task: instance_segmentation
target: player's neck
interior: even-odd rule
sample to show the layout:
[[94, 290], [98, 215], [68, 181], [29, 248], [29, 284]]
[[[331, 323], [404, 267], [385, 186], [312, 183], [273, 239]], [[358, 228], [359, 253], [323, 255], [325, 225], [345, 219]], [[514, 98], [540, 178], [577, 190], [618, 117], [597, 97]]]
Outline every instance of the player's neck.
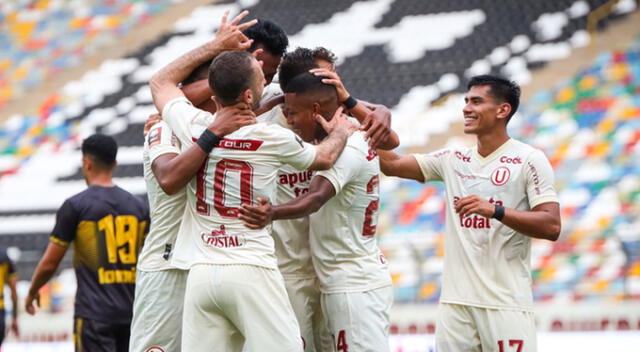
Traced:
[[111, 187], [115, 186], [115, 185], [112, 180], [112, 174], [110, 173], [94, 173], [96, 174], [89, 175], [87, 178], [87, 185], [90, 186], [94, 186]]
[[484, 157], [488, 156], [510, 139], [505, 129], [496, 129], [490, 133], [479, 135], [477, 137], [477, 151], [480, 156]]

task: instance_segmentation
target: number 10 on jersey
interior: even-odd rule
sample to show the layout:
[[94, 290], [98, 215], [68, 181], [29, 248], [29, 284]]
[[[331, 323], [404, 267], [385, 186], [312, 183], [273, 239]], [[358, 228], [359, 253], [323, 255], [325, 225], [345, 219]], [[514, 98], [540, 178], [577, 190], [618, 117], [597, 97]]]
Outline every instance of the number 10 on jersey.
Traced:
[[[213, 186], [213, 205], [218, 214], [223, 217], [237, 218], [238, 214], [238, 207], [225, 206], [225, 202], [228, 190], [226, 189], [229, 183], [234, 181], [239, 183], [240, 204], [252, 204], [253, 194], [253, 168], [248, 162], [229, 159], [223, 159], [216, 163]], [[196, 192], [197, 201], [196, 208], [198, 213], [204, 215], [210, 215], [210, 206], [206, 203], [207, 192], [205, 180], [209, 166], [208, 159], [197, 173]]]

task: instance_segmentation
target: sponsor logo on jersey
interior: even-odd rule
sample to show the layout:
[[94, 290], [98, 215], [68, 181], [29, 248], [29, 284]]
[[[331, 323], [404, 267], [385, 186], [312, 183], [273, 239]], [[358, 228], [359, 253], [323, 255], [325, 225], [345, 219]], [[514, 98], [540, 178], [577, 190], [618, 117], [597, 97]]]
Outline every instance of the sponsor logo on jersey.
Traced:
[[539, 181], [540, 183], [539, 176], [537, 170], [534, 165], [530, 162], [527, 163], [527, 164], [531, 172], [532, 178], [533, 184], [534, 182], [535, 190], [536, 194], [538, 195], [542, 193], [539, 187]]
[[162, 258], [168, 261], [171, 254], [172, 249], [172, 245], [171, 243], [167, 243], [165, 244], [165, 248]]
[[[467, 216], [466, 217], [459, 213], [460, 226], [464, 228], [483, 229], [491, 229], [490, 223], [490, 219], [479, 215]], [[494, 204], [503, 205], [503, 201], [493, 199], [493, 197], [489, 198], [489, 203]], [[454, 195], [454, 203], [462, 198]]]
[[145, 352], [166, 352], [161, 347], [155, 346], [153, 347], [151, 347], [145, 350]]
[[471, 158], [468, 156], [463, 155], [461, 152], [457, 151], [456, 150], [455, 155], [456, 157], [464, 162], [470, 163], [471, 162]]
[[155, 145], [159, 144], [161, 140], [161, 133], [162, 127], [158, 127], [157, 129], [152, 129], [149, 133], [148, 139], [148, 143], [149, 147], [153, 147]]
[[228, 139], [224, 138], [226, 139], [221, 140], [217, 148], [221, 148], [235, 150], [252, 151], [256, 151], [263, 143], [263, 141], [257, 140], [240, 140]]
[[463, 179], [476, 179], [476, 176], [472, 175], [467, 175], [460, 172], [458, 170], [454, 170], [454, 173], [459, 177]]
[[448, 150], [444, 150], [430, 154], [433, 157], [441, 157], [445, 155], [450, 153], [452, 151]]
[[500, 162], [508, 164], [522, 164], [522, 161], [520, 157], [515, 157], [513, 158], [505, 156], [502, 156], [499, 160]]
[[293, 188], [296, 184], [300, 183], [304, 183], [309, 182], [313, 175], [313, 171], [308, 170], [303, 172], [284, 174], [280, 174], [278, 183], [281, 185], [286, 185], [288, 184], [290, 188]]
[[245, 245], [245, 241], [244, 236], [240, 235], [227, 235], [224, 225], [220, 225], [220, 230], [213, 230], [209, 233], [202, 233], [201, 236], [202, 241], [207, 245], [212, 246], [218, 248], [232, 248], [241, 247]]
[[489, 229], [491, 228], [489, 219], [482, 216], [476, 215], [466, 217], [461, 214], [459, 215], [460, 221], [460, 226], [465, 228], [482, 229]]
[[368, 154], [366, 158], [368, 162], [372, 160], [376, 157], [378, 156], [377, 151], [375, 149], [371, 148], [368, 150]]
[[499, 186], [506, 184], [510, 177], [510, 171], [507, 167], [501, 166], [494, 170], [491, 175], [491, 180], [494, 185]]

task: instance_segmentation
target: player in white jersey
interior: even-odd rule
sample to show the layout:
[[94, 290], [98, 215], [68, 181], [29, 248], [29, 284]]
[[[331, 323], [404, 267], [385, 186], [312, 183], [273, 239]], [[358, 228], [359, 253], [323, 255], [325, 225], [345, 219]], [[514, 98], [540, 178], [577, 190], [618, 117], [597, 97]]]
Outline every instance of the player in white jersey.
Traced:
[[[241, 217], [251, 228], [259, 228], [272, 220], [297, 218], [310, 214], [310, 246], [315, 270], [319, 278], [323, 309], [328, 320], [330, 330], [334, 338], [334, 349], [340, 351], [388, 351], [389, 314], [393, 298], [391, 281], [386, 262], [376, 244], [375, 235], [379, 200], [378, 179], [380, 170], [376, 153], [367, 143], [363, 131], [351, 135], [344, 151], [331, 170], [317, 172], [312, 180], [307, 193], [288, 203], [271, 207], [266, 201], [260, 206], [241, 206]], [[339, 106], [335, 87], [323, 83], [322, 79], [309, 73], [303, 73], [292, 80], [285, 88], [285, 109], [288, 120], [303, 140], [321, 140], [324, 136], [316, 121], [324, 124], [323, 116], [330, 116]]]
[[385, 175], [425, 181], [436, 180], [444, 182], [447, 196], [444, 266], [442, 278], [442, 288], [436, 331], [436, 343], [439, 351], [476, 351], [523, 352], [536, 350], [536, 334], [532, 306], [530, 259], [531, 237], [555, 241], [559, 235], [561, 225], [552, 169], [543, 152], [508, 137], [506, 125], [519, 106], [520, 89], [516, 84], [500, 77], [487, 75], [474, 77], [470, 81], [464, 107], [464, 133], [477, 135], [477, 145], [473, 148], [446, 149], [426, 155], [398, 155], [380, 150], [381, 168]]
[[[184, 213], [186, 197], [186, 190], [183, 185], [172, 185], [173, 189], [162, 189], [170, 182], [166, 179], [171, 177], [170, 171], [185, 162], [178, 158], [180, 151], [180, 142], [166, 123], [160, 122], [151, 127], [145, 139], [143, 151], [143, 159], [144, 173], [150, 207], [151, 228], [147, 236], [138, 261], [133, 316], [131, 327], [130, 352], [143, 352], [156, 347], [166, 351], [180, 351], [182, 323], [182, 311], [187, 275], [187, 271], [174, 268], [169, 264], [181, 220]], [[208, 127], [217, 135], [226, 135], [245, 125], [255, 123], [255, 117], [251, 110], [225, 109], [218, 114], [218, 118]], [[208, 156], [197, 145], [187, 153], [200, 155], [201, 162]], [[197, 170], [199, 164], [191, 162]]]
[[[331, 351], [335, 349], [320, 303], [321, 297], [318, 280], [312, 262], [309, 243], [309, 220], [307, 216], [296, 219], [274, 221], [272, 229], [279, 269], [283, 275], [286, 288], [303, 336], [305, 351]], [[313, 69], [324, 68], [340, 81], [335, 72], [335, 55], [324, 47], [318, 47], [314, 49], [298, 48], [285, 54], [282, 59], [279, 71], [280, 94], [295, 76]], [[313, 173], [309, 170], [301, 172], [285, 165], [278, 173], [278, 190], [273, 203], [278, 204], [286, 203], [307, 192]], [[385, 144], [389, 129], [385, 122], [390, 122], [390, 114], [384, 106], [376, 106], [374, 110], [354, 108], [356, 118], [363, 122], [371, 121], [367, 126], [371, 131], [366, 131], [373, 136], [372, 143], [377, 143], [380, 139], [387, 148], [395, 146]], [[258, 120], [276, 124], [286, 128], [292, 129], [282, 111], [282, 106], [277, 106], [267, 113], [258, 116]], [[345, 101], [349, 95], [340, 82], [341, 93]]]
[[[155, 104], [174, 131], [184, 148], [193, 144], [192, 139], [200, 134], [197, 144], [207, 152], [217, 146], [189, 186], [185, 216], [182, 222], [172, 262], [176, 266], [190, 269], [185, 300], [182, 349], [186, 351], [239, 350], [245, 340], [249, 351], [302, 351], [300, 335], [273, 253], [273, 241], [267, 231], [248, 230], [236, 217], [239, 204], [253, 203], [257, 197], [271, 197], [275, 190], [277, 169], [286, 163], [301, 169], [321, 169], [330, 167], [337, 158], [354, 126], [341, 116], [336, 116], [337, 126], [322, 144], [313, 146], [302, 141], [290, 131], [274, 125], [258, 124], [244, 127], [222, 139], [195, 122], [200, 118], [211, 114], [193, 107], [175, 86], [195, 67], [216, 55], [224, 36], [219, 33], [216, 39], [184, 55], [161, 70], [151, 80], [152, 94]], [[224, 53], [216, 57], [211, 66], [209, 80], [217, 99], [223, 107], [243, 101], [253, 108], [257, 107], [265, 80], [258, 62], [247, 52], [234, 51]], [[246, 39], [239, 30], [246, 25], [236, 25], [244, 13], [226, 26], [226, 16], [220, 29], [233, 28], [228, 38], [234, 37], [244, 43]]]

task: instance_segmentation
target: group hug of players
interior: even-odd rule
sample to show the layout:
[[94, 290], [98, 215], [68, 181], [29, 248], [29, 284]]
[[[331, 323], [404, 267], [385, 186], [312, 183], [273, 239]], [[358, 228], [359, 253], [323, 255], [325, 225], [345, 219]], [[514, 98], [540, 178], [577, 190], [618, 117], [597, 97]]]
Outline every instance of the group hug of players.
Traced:
[[[284, 31], [268, 20], [241, 22], [247, 11], [229, 21], [225, 13], [215, 39], [185, 54], [155, 73], [149, 84], [158, 113], [147, 122], [143, 159], [149, 206], [112, 183], [117, 147], [111, 137], [96, 134], [83, 141], [83, 173], [90, 188], [67, 200], [59, 210], [50, 244], [32, 279], [25, 309], [33, 315], [40, 288], [51, 278], [70, 243], [74, 243], [74, 261], [78, 282], [75, 306], [74, 339], [76, 351], [194, 352], [199, 351], [389, 351], [388, 334], [393, 297], [392, 284], [385, 257], [376, 244], [380, 173], [421, 181], [444, 180], [447, 193], [445, 265], [436, 333], [438, 351], [536, 351], [529, 263], [531, 237], [557, 239], [561, 227], [551, 167], [542, 152], [508, 137], [505, 126], [519, 105], [519, 88], [514, 83], [496, 76], [472, 77], [464, 108], [465, 132], [478, 135], [476, 148], [446, 149], [427, 155], [399, 155], [389, 151], [399, 145], [398, 136], [391, 130], [389, 109], [351, 98], [335, 71], [335, 57], [327, 48], [299, 48], [285, 53], [288, 41]], [[271, 82], [277, 71], [278, 83]]]

